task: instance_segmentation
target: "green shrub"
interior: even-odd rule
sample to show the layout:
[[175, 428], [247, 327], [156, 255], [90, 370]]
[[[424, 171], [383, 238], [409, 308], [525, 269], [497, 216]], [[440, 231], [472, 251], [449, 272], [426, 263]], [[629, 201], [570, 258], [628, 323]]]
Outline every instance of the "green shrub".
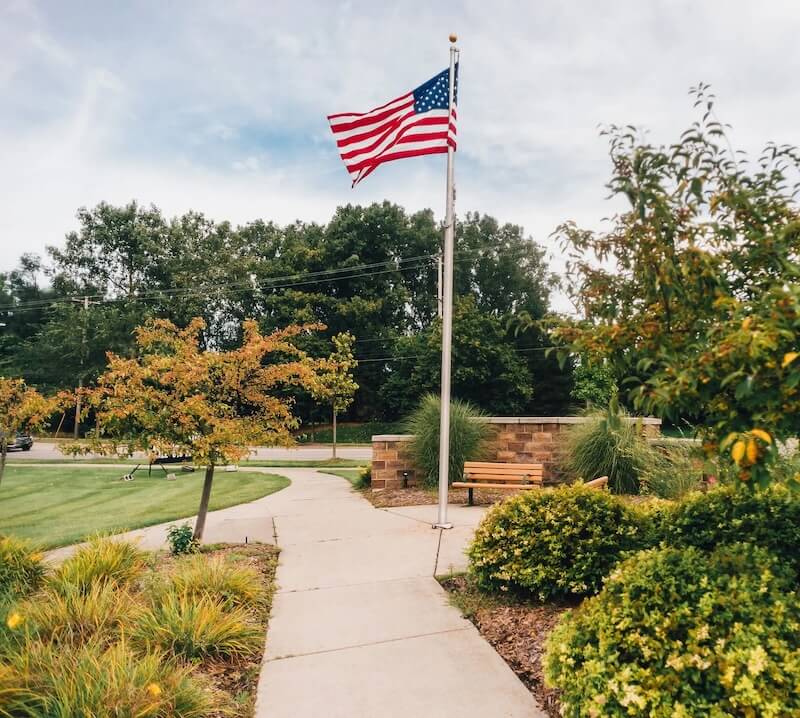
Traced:
[[357, 480], [353, 484], [354, 488], [359, 490], [370, 488], [372, 479], [371, 474], [371, 467], [365, 467], [359, 470], [359, 474]]
[[6, 594], [11, 596], [24, 595], [37, 589], [41, 584], [45, 575], [45, 568], [43, 562], [43, 554], [26, 541], [6, 536], [0, 536], [0, 596]]
[[758, 716], [765, 718], [800, 715], [800, 653], [796, 636], [800, 626], [800, 603], [792, 585], [792, 576], [767, 551], [744, 544], [722, 547], [710, 555], [695, 548], [642, 551], [621, 564], [608, 579], [601, 592], [564, 617], [548, 639], [544, 664], [546, 682], [560, 690], [564, 717], [588, 716], [650, 716], [657, 718], [716, 716]]
[[169, 592], [158, 597], [151, 609], [140, 616], [131, 633], [133, 641], [149, 650], [162, 651], [172, 656], [188, 660], [211, 658], [233, 658], [255, 654], [260, 650], [264, 637], [262, 630], [257, 626], [248, 612], [240, 608], [232, 608], [208, 596], [194, 596]]
[[[450, 406], [450, 435], [449, 478], [450, 482], [462, 479], [464, 462], [481, 458], [492, 432], [491, 425], [485, 421], [485, 416], [469, 402], [454, 399]], [[420, 469], [422, 484], [431, 487], [438, 485], [439, 461], [440, 408], [440, 398], [432, 394], [425, 394], [422, 398], [418, 407], [406, 421], [404, 429], [415, 436], [410, 443], [409, 449], [416, 465]]]
[[203, 718], [214, 713], [220, 706], [214, 694], [192, 674], [189, 667], [179, 665], [162, 654], [134, 654], [123, 642], [105, 649], [92, 642], [80, 647], [61, 646], [35, 642], [0, 666], [0, 716], [23, 716], [55, 718], [71, 718], [79, 716], [109, 716], [147, 718]]
[[491, 509], [479, 526], [469, 550], [470, 569], [479, 587], [488, 590], [513, 590], [532, 594], [543, 600], [557, 596], [590, 594], [599, 590], [603, 579], [626, 551], [641, 548], [647, 539], [645, 523], [639, 512], [605, 492], [577, 486], [551, 490], [525, 492], [507, 500]]
[[185, 595], [191, 598], [206, 596], [227, 606], [254, 609], [263, 604], [265, 597], [262, 575], [255, 568], [236, 565], [222, 557], [209, 557], [198, 555], [181, 560], [167, 579], [163, 589], [178, 595]]
[[745, 491], [733, 486], [716, 488], [705, 493], [692, 494], [662, 514], [660, 522], [660, 538], [669, 546], [693, 546], [709, 551], [720, 545], [746, 541], [768, 550], [796, 570], [800, 567], [800, 498], [784, 486], [776, 485], [764, 491]]
[[87, 593], [95, 583], [111, 583], [123, 586], [131, 582], [141, 575], [147, 564], [147, 555], [130, 542], [118, 541], [105, 537], [93, 539], [60, 565], [52, 577], [50, 584], [55, 590], [65, 593], [75, 590]]
[[587, 481], [602, 476], [609, 476], [609, 489], [616, 494], [635, 494], [639, 492], [639, 477], [642, 469], [654, 460], [655, 450], [648, 445], [640, 424], [627, 415], [614, 398], [605, 412], [588, 413], [586, 422], [574, 426], [567, 432], [563, 460], [564, 468], [576, 477]]
[[194, 553], [198, 550], [199, 542], [194, 539], [192, 526], [188, 523], [178, 525], [172, 525], [168, 527], [167, 534], [167, 541], [170, 547], [170, 551], [173, 556]]

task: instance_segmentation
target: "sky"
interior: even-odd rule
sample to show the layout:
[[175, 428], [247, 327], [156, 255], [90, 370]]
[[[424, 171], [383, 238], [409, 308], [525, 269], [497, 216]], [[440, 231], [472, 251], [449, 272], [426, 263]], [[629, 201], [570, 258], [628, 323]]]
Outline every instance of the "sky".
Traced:
[[0, 0], [0, 272], [14, 267], [21, 252], [43, 253], [46, 245], [59, 245], [76, 224], [76, 209], [101, 202], [155, 204], [169, 217], [194, 209], [214, 219], [245, 223], [254, 219], [326, 221], [340, 204], [391, 200], [411, 211], [429, 207], [441, 218], [445, 200], [444, 155], [385, 164], [354, 190], [338, 156], [325, 117], [332, 112], [365, 111], [415, 88], [448, 65], [448, 33], [458, 32], [461, 57], [459, 92], [459, 146], [456, 158], [457, 212], [480, 211], [523, 226], [533, 239], [547, 247], [554, 270], [561, 271], [563, 254], [550, 233], [568, 218], [593, 229], [622, 206], [607, 199], [608, 152], [598, 128], [612, 123], [633, 124], [645, 130], [654, 144], [671, 143], [697, 117], [687, 90], [701, 81], [713, 85], [719, 118], [730, 125], [734, 147], [755, 153], [769, 140], [800, 145], [799, 0], [612, 0], [452, 2], [216, 1]]

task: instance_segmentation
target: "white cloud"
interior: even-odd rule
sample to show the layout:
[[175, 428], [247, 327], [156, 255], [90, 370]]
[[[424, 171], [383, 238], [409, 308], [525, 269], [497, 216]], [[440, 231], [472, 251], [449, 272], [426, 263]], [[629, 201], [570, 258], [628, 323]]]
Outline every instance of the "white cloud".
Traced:
[[671, 142], [694, 117], [686, 90], [701, 79], [715, 86], [721, 119], [734, 125], [733, 144], [753, 152], [769, 139], [796, 144], [800, 91], [793, 62], [800, 22], [795, 0], [689, 2], [685, 0], [595, 2], [515, 2], [407, 3], [247, 2], [241, 0], [219, 4], [65, 4], [14, 2], [0, 8], [0, 197], [0, 269], [11, 267], [22, 251], [40, 251], [74, 226], [75, 209], [101, 201], [155, 203], [169, 215], [191, 209], [240, 223], [260, 216], [278, 221], [326, 220], [339, 203], [392, 199], [412, 210], [430, 206], [440, 215], [444, 201], [442, 157], [384, 166], [353, 192], [328, 136], [325, 115], [337, 111], [366, 109], [412, 88], [442, 69], [447, 61], [447, 33], [459, 31], [462, 53], [457, 174], [459, 211], [477, 209], [520, 224], [552, 249], [556, 266], [562, 259], [547, 235], [564, 218], [595, 226], [614, 209], [605, 201], [606, 145], [597, 135], [598, 124], [616, 122], [648, 126], [654, 142]]

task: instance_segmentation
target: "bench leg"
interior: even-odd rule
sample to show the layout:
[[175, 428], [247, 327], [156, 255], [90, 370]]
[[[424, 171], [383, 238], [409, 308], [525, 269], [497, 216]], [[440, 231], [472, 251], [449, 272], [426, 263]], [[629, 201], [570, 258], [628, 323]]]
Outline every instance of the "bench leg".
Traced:
[[473, 488], [468, 488], [468, 505], [470, 506], [474, 506]]

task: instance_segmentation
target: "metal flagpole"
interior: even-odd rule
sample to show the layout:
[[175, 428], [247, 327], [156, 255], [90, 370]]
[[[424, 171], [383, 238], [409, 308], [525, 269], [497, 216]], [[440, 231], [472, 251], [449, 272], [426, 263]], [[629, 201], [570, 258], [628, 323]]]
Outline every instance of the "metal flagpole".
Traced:
[[[439, 496], [438, 519], [433, 528], [452, 528], [452, 524], [447, 521], [450, 426], [451, 363], [453, 295], [454, 223], [454, 148], [448, 144], [447, 161], [447, 187], [442, 282], [442, 332], [441, 395], [439, 457]], [[457, 36], [452, 33], [449, 37], [451, 43], [450, 52], [449, 81], [449, 117], [451, 119], [454, 105], [455, 66], [459, 56], [459, 51], [455, 44]]]

